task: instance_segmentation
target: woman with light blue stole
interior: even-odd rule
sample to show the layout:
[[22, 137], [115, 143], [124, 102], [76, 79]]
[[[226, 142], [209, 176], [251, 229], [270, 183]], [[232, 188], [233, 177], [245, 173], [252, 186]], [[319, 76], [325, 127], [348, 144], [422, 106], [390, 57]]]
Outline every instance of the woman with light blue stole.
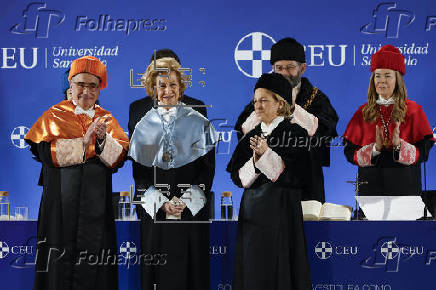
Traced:
[[143, 203], [138, 207], [138, 214], [141, 220], [141, 253], [143, 257], [153, 257], [152, 260], [142, 261], [142, 289], [173, 289], [200, 290], [209, 289], [209, 223], [208, 196], [212, 185], [215, 168], [215, 156], [214, 150], [217, 139], [216, 131], [208, 120], [189, 106], [184, 106], [182, 98], [186, 85], [184, 81], [186, 77], [181, 71], [179, 63], [171, 58], [163, 58], [152, 62], [147, 68], [143, 81], [148, 95], [154, 96], [158, 106], [152, 109], [138, 122], [132, 135], [129, 156], [139, 170], [135, 170], [134, 178], [137, 191], [137, 197]]

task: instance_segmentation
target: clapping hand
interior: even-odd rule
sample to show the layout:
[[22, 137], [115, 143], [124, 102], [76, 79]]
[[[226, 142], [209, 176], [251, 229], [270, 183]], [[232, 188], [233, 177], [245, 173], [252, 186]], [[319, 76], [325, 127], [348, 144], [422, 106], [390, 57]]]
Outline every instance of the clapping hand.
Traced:
[[384, 146], [383, 142], [384, 140], [384, 136], [383, 129], [377, 125], [376, 126], [376, 150], [380, 152]]
[[253, 151], [253, 157], [255, 162], [263, 155], [268, 148], [269, 148], [266, 140], [265, 137], [261, 136], [260, 137], [256, 135], [256, 136], [250, 138], [250, 147]]
[[392, 137], [392, 143], [394, 147], [396, 147], [400, 145], [400, 122], [396, 122], [396, 126], [393, 132]]
[[107, 127], [107, 118], [103, 119], [105, 120], [100, 119], [97, 123], [95, 127], [95, 133], [97, 137], [97, 139], [105, 139]]
[[101, 117], [103, 118], [98, 117], [94, 121], [89, 127], [86, 133], [85, 134], [83, 141], [84, 146], [87, 147], [90, 143], [95, 134], [98, 139], [104, 139], [106, 135], [108, 117]]

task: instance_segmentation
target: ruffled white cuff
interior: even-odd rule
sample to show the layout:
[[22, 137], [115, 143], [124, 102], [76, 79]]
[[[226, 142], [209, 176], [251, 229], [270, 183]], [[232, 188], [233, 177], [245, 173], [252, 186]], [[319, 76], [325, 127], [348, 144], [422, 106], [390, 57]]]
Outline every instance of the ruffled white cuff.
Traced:
[[244, 166], [240, 168], [238, 172], [241, 183], [244, 188], [248, 188], [252, 185], [259, 175], [255, 171], [254, 162], [252, 156], [244, 165]]
[[305, 110], [300, 106], [297, 104], [295, 104], [295, 110], [294, 108], [293, 119], [290, 121], [299, 125], [307, 131], [309, 136], [313, 136], [315, 133], [318, 127], [318, 118], [313, 115]]
[[372, 149], [373, 147], [371, 154], [372, 157], [375, 157], [379, 155], [380, 153], [381, 155], [381, 152], [376, 150], [376, 145], [375, 142], [373, 146]]
[[414, 164], [417, 160], [419, 156], [419, 150], [417, 155], [417, 150], [415, 146], [401, 139], [400, 140], [400, 144], [401, 148], [400, 149], [398, 162], [405, 165], [410, 165]]
[[268, 148], [255, 164], [256, 167], [269, 179], [274, 182], [278, 179], [280, 175], [284, 170], [285, 166], [283, 161], [281, 157], [274, 151], [270, 148]]
[[203, 191], [198, 186], [194, 185], [186, 190], [180, 199], [185, 203], [187, 207], [191, 212], [194, 217], [205, 205], [207, 200], [207, 199]]
[[371, 144], [366, 145], [359, 149], [355, 154], [355, 162], [361, 167], [365, 167], [372, 166], [371, 160], [373, 149], [373, 148], [375, 145], [375, 143], [371, 143]]
[[106, 133], [104, 148], [100, 155], [99, 156], [100, 160], [107, 166], [110, 167], [114, 167], [121, 154], [122, 154], [123, 148], [110, 134]]
[[52, 157], [54, 154], [54, 162], [55, 166], [63, 167], [70, 166], [78, 164], [83, 163], [84, 153], [83, 139], [81, 136], [80, 138], [68, 139], [57, 139], [52, 145]]
[[150, 217], [154, 218], [157, 211], [161, 208], [164, 203], [169, 201], [167, 197], [163, 195], [160, 191], [153, 186], [150, 186], [144, 193], [142, 197], [141, 198], [141, 205], [150, 216]]

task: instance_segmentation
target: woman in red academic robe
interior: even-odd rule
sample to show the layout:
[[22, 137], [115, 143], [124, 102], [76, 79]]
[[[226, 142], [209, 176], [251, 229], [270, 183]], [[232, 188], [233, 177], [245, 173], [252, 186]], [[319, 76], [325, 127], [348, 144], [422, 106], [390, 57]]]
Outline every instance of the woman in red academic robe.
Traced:
[[360, 195], [418, 195], [421, 191], [421, 173], [420, 164], [428, 159], [429, 152], [434, 142], [432, 131], [426, 116], [421, 106], [408, 98], [403, 76], [405, 72], [405, 66], [404, 57], [398, 49], [391, 45], [385, 45], [371, 57], [371, 74], [367, 102], [359, 108], [350, 121], [344, 135], [345, 148], [344, 152], [348, 161], [358, 166], [359, 178], [368, 183], [360, 186]]

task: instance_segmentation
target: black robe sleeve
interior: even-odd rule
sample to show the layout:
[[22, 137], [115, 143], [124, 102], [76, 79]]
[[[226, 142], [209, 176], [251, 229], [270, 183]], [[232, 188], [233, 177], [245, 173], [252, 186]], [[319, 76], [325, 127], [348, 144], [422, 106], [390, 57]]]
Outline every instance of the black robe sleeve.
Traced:
[[35, 160], [51, 167], [55, 166], [54, 165], [52, 161], [51, 152], [51, 143], [47, 142], [34, 143], [29, 140], [26, 140], [29, 145], [30, 145], [30, 149], [33, 155]]
[[434, 141], [432, 140], [433, 136], [431, 135], [426, 135], [423, 140], [421, 140], [414, 144], [412, 144], [416, 146], [420, 153], [418, 161], [417, 160], [418, 163], [425, 162], [428, 160], [429, 152], [433, 146], [434, 145]]
[[328, 98], [325, 94], [319, 91], [311, 105], [308, 107], [307, 111], [312, 114], [318, 118], [318, 128], [312, 138], [317, 138], [319, 146], [320, 156], [320, 160], [321, 166], [330, 166], [330, 146], [332, 139], [338, 136], [336, 128], [339, 118], [335, 110], [331, 104]]

